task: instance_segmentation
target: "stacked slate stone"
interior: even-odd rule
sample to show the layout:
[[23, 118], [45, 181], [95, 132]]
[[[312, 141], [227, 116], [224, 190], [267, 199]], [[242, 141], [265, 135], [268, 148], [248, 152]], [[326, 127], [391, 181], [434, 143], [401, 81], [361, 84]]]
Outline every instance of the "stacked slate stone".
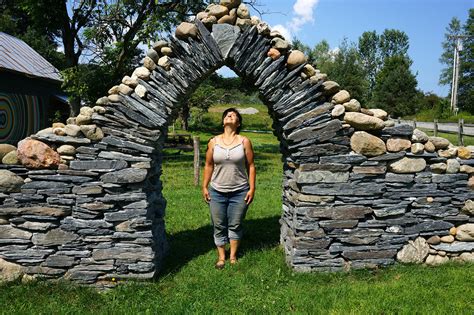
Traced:
[[474, 185], [474, 161], [470, 148], [454, 147], [446, 139], [429, 137], [422, 132], [405, 125], [395, 126], [384, 111], [364, 108], [335, 82], [308, 63], [303, 53], [293, 49], [283, 36], [255, 17], [250, 17], [247, 7], [238, 0], [221, 0], [220, 4], [212, 4], [193, 21], [180, 24], [174, 36], [155, 42], [140, 66], [92, 106], [83, 107], [79, 115], [36, 134], [20, 142], [16, 154], [17, 162], [0, 166], [0, 270], [17, 270], [19, 274], [69, 278], [84, 283], [107, 281], [113, 278], [151, 278], [159, 268], [167, 247], [164, 226], [165, 201], [161, 192], [161, 152], [169, 123], [175, 116], [181, 104], [206, 77], [225, 64], [256, 85], [274, 120], [274, 132], [280, 141], [283, 160], [283, 213], [281, 219], [281, 238], [289, 264], [297, 270], [338, 270], [391, 264], [405, 244], [420, 237], [447, 236], [454, 225], [465, 232], [465, 225], [473, 221], [472, 212], [465, 212], [473, 197], [470, 187]]

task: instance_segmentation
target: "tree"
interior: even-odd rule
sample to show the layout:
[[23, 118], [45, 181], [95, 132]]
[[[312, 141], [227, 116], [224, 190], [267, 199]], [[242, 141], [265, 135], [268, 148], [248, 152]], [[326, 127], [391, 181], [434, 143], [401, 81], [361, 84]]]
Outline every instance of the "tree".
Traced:
[[461, 35], [461, 22], [454, 16], [446, 29], [445, 38], [442, 44], [443, 51], [441, 56], [438, 61], [445, 66], [440, 73], [439, 82], [440, 85], [451, 85], [452, 80], [453, 66], [453, 54], [456, 44], [456, 40], [452, 37]]
[[[139, 43], [146, 42], [156, 37], [162, 32], [170, 31], [174, 25], [183, 20], [188, 16], [202, 10], [209, 1], [187, 1], [127, 0], [91, 0], [71, 1], [45, 0], [41, 1], [31, 0], [20, 0], [16, 1], [8, 0], [6, 8], [13, 12], [17, 12], [21, 15], [26, 15], [28, 22], [48, 38], [52, 39], [63, 47], [66, 69], [64, 73], [65, 79], [65, 89], [72, 95], [73, 115], [79, 111], [81, 97], [90, 102], [94, 101], [97, 97], [106, 93], [106, 88], [102, 88], [100, 95], [89, 95], [83, 85], [94, 85], [101, 81], [109, 86], [119, 82], [121, 77], [130, 70], [130, 65], [137, 56]], [[103, 78], [97, 75], [106, 75]]]
[[386, 58], [389, 58], [393, 56], [403, 56], [408, 57], [409, 40], [408, 35], [404, 32], [399, 30], [393, 29], [385, 29], [379, 39], [379, 45], [382, 62], [384, 62]]
[[382, 65], [382, 58], [380, 53], [379, 44], [380, 39], [375, 30], [370, 32], [365, 32], [359, 37], [358, 44], [358, 48], [359, 54], [361, 61], [366, 73], [367, 79], [369, 83], [369, 89], [368, 96], [370, 100], [371, 93], [375, 85], [375, 80], [376, 76]]
[[315, 45], [315, 46], [312, 50], [315, 62], [316, 65], [319, 70], [324, 73], [328, 73], [332, 64], [334, 61], [334, 55], [330, 50], [329, 44], [326, 40], [322, 40], [322, 41]]
[[344, 40], [339, 47], [339, 51], [335, 54], [334, 61], [330, 64], [326, 64], [325, 66], [328, 76], [333, 80], [337, 82], [345, 89], [349, 91], [352, 97], [363, 103], [366, 101], [366, 92], [369, 84], [366, 78], [364, 69], [355, 44], [346, 42], [348, 40]]
[[458, 93], [459, 107], [472, 113], [474, 113], [474, 10], [472, 7], [469, 11], [469, 16], [463, 28], [464, 34], [463, 49], [460, 54], [461, 65], [460, 68], [460, 75]]
[[386, 58], [382, 68], [376, 76], [376, 82], [371, 103], [373, 107], [381, 108], [385, 110], [393, 116], [398, 117], [415, 113], [418, 107], [417, 96], [417, 81], [415, 76], [411, 73], [410, 69], [411, 61], [406, 57], [397, 55]]

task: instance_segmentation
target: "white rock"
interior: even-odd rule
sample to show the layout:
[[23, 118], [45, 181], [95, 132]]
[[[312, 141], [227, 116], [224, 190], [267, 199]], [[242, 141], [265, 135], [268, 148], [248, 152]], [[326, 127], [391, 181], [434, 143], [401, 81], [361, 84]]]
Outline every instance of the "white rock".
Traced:
[[341, 90], [332, 97], [332, 101], [336, 104], [342, 104], [347, 102], [350, 100], [350, 96], [349, 92], [345, 90]]
[[163, 68], [167, 71], [169, 71], [171, 68], [171, 64], [170, 60], [168, 56], [164, 56], [160, 58], [158, 62], [158, 65]]
[[143, 66], [149, 70], [152, 71], [156, 68], [156, 64], [155, 63], [150, 57], [146, 56], [143, 61]]
[[425, 263], [428, 265], [430, 265], [434, 266], [443, 264], [449, 261], [449, 258], [438, 255], [429, 255], [426, 259]]
[[470, 242], [474, 242], [474, 223], [466, 223], [468, 224], [464, 224], [457, 227], [456, 235], [456, 239], [460, 241]]
[[133, 91], [133, 89], [129, 86], [123, 83], [121, 83], [118, 88], [119, 92], [125, 95], [130, 95]]
[[74, 146], [70, 145], [61, 145], [61, 146], [57, 148], [57, 152], [61, 155], [69, 155], [71, 156], [75, 154], [76, 152], [76, 150]]
[[93, 108], [94, 112], [101, 114], [103, 114], [107, 111], [106, 110], [104, 107], [100, 106], [94, 106]]
[[[128, 76], [124, 76], [123, 80], [122, 78], [122, 83], [132, 88], [136, 87], [136, 86], [138, 83], [137, 77], [133, 78], [132, 78]], [[102, 104], [97, 104], [100, 105]]]
[[388, 117], [388, 113], [385, 111], [381, 109], [370, 109], [370, 110], [374, 115], [374, 117], [384, 120], [386, 120]]
[[450, 174], [454, 174], [459, 172], [460, 168], [460, 163], [455, 159], [451, 159], [447, 160], [447, 166], [446, 173]]
[[404, 174], [415, 173], [423, 171], [426, 167], [426, 161], [422, 158], [411, 158], [405, 157], [400, 160], [392, 163], [389, 165], [389, 169], [393, 172], [399, 174]]
[[427, 256], [429, 252], [429, 246], [426, 241], [423, 237], [419, 237], [413, 241], [408, 241], [408, 244], [404, 245], [402, 249], [397, 253], [397, 260], [404, 263], [422, 263]]
[[141, 98], [145, 98], [146, 94], [147, 94], [147, 90], [144, 86], [139, 84], [135, 89], [135, 93]]
[[345, 113], [345, 107], [343, 105], [337, 104], [339, 105], [335, 105], [331, 113], [332, 117], [338, 117]]
[[411, 152], [414, 154], [422, 154], [424, 151], [424, 145], [421, 143], [413, 143], [411, 147]]
[[412, 136], [412, 142], [421, 143], [426, 143], [429, 139], [429, 138], [426, 133], [418, 129], [414, 129]]
[[143, 80], [148, 81], [151, 75], [150, 70], [145, 67], [141, 66], [143, 67], [140, 67], [136, 68], [132, 74], [132, 79], [134, 75], [138, 78]]
[[78, 125], [74, 124], [67, 124], [64, 129], [67, 135], [73, 137], [77, 137], [80, 131], [80, 127]]

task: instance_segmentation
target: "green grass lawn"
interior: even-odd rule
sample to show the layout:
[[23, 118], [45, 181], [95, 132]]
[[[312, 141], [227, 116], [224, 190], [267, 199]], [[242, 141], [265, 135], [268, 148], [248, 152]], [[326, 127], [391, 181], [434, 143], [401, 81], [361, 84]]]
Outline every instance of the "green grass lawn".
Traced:
[[[16, 283], [0, 285], [0, 313], [45, 314], [55, 313], [80, 314], [84, 313], [117, 314], [249, 313], [254, 314], [294, 313], [357, 314], [474, 314], [474, 264], [450, 264], [434, 268], [414, 265], [343, 273], [295, 273], [286, 265], [283, 251], [279, 244], [279, 219], [281, 208], [281, 164], [277, 140], [272, 134], [244, 134], [252, 140], [256, 153], [257, 179], [257, 193], [246, 220], [246, 233], [242, 248], [242, 255], [237, 266], [226, 265], [225, 270], [215, 270], [213, 266], [216, 258], [207, 206], [202, 200], [200, 188], [193, 186], [193, 171], [192, 152], [166, 156], [163, 169], [164, 194], [168, 201], [166, 219], [166, 225], [170, 246], [170, 251], [161, 272], [154, 281], [136, 282], [124, 282], [113, 290], [101, 292], [89, 287], [81, 287], [64, 282], [59, 283], [38, 281], [26, 284]], [[200, 133], [202, 154], [211, 134]]]

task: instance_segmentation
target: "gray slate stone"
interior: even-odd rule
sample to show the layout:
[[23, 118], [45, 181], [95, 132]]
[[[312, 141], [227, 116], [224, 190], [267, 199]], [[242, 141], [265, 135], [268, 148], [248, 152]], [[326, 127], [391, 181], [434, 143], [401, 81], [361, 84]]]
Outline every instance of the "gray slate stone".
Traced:
[[214, 24], [212, 27], [212, 36], [216, 42], [220, 50], [222, 56], [226, 59], [228, 58], [228, 55], [232, 47], [235, 43], [240, 34], [240, 28], [229, 24]]
[[446, 243], [442, 243], [438, 245], [431, 245], [431, 247], [439, 251], [443, 251], [452, 253], [463, 252], [467, 252], [474, 251], [474, 242], [462, 242], [456, 241], [450, 244]]
[[70, 166], [71, 169], [78, 170], [105, 171], [118, 170], [128, 167], [128, 162], [121, 160], [94, 160], [90, 161], [71, 161]]
[[101, 180], [105, 183], [136, 183], [141, 182], [145, 179], [148, 172], [146, 169], [131, 168], [127, 168], [117, 171], [108, 173], [101, 176]]

